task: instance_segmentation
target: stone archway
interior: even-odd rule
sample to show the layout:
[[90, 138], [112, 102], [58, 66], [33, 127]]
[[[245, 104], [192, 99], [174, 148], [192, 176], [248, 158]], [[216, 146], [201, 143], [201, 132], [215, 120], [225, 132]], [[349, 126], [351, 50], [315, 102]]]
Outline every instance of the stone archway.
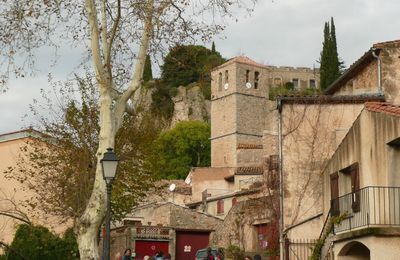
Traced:
[[338, 255], [338, 259], [341, 260], [370, 260], [370, 252], [369, 248], [362, 243], [357, 241], [352, 241], [345, 245], [340, 251]]

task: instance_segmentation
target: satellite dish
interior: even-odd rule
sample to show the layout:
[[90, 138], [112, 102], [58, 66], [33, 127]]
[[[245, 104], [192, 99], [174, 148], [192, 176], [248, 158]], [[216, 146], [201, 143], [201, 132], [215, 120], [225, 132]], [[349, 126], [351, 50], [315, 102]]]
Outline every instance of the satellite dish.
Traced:
[[169, 186], [169, 190], [172, 192], [176, 189], [176, 185], [173, 183]]
[[227, 90], [229, 86], [229, 84], [227, 83], [224, 84], [224, 89]]
[[250, 89], [252, 86], [250, 82], [247, 82], [245, 86], [246, 86], [246, 88]]

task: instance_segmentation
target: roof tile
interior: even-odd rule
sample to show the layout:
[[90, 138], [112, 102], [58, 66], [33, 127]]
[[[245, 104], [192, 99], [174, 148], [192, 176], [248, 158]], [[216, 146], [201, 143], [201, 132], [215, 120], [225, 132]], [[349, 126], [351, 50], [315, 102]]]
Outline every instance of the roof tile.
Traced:
[[377, 102], [368, 102], [365, 104], [365, 108], [368, 110], [373, 112], [384, 113], [389, 115], [398, 116], [400, 117], [400, 106], [397, 106], [389, 103]]

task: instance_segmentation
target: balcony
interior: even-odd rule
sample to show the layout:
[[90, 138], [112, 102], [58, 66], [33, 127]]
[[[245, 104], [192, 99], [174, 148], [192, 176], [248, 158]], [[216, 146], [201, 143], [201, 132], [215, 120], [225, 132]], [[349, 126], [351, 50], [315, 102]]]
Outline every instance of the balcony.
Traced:
[[342, 232], [369, 227], [400, 227], [400, 187], [384, 187], [370, 186], [361, 189], [355, 192], [350, 193], [337, 198], [331, 201], [331, 212], [332, 216], [342, 216], [343, 220], [339, 223], [334, 225], [334, 229], [333, 232], [337, 234]]
[[169, 233], [170, 229], [166, 227], [154, 226], [139, 226], [134, 228], [134, 230], [133, 237], [137, 239], [162, 239], [167, 240], [170, 238]]

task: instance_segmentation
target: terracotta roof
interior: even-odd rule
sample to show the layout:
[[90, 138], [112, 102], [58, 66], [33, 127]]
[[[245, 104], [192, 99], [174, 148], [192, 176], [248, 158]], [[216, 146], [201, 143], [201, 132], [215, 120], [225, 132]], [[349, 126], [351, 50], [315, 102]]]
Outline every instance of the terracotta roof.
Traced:
[[390, 47], [399, 47], [400, 45], [400, 40], [390, 40], [392, 41], [387, 41], [373, 44], [373, 48], [379, 48], [392, 46]]
[[215, 70], [216, 70], [233, 63], [239, 63], [254, 66], [263, 68], [267, 68], [267, 66], [262, 64], [258, 63], [251, 59], [246, 56], [238, 56], [233, 58], [232, 58], [228, 60], [228, 61], [221, 65], [214, 68], [212, 69]]
[[235, 175], [258, 175], [263, 174], [263, 168], [261, 167], [257, 167], [251, 166], [249, 167], [237, 167], [235, 171]]
[[370, 111], [376, 112], [383, 113], [394, 116], [400, 116], [400, 106], [393, 105], [388, 103], [376, 102], [368, 102], [365, 104], [365, 108]]
[[251, 144], [239, 143], [237, 147], [237, 150], [244, 149], [263, 149], [263, 145], [259, 144]]
[[364, 94], [362, 95], [338, 95], [334, 96], [330, 95], [326, 95], [304, 96], [279, 96], [278, 99], [283, 103], [306, 104], [311, 104], [332, 103], [336, 104], [351, 103], [363, 103], [371, 101], [380, 101], [384, 102], [385, 100], [384, 96], [377, 94]]

